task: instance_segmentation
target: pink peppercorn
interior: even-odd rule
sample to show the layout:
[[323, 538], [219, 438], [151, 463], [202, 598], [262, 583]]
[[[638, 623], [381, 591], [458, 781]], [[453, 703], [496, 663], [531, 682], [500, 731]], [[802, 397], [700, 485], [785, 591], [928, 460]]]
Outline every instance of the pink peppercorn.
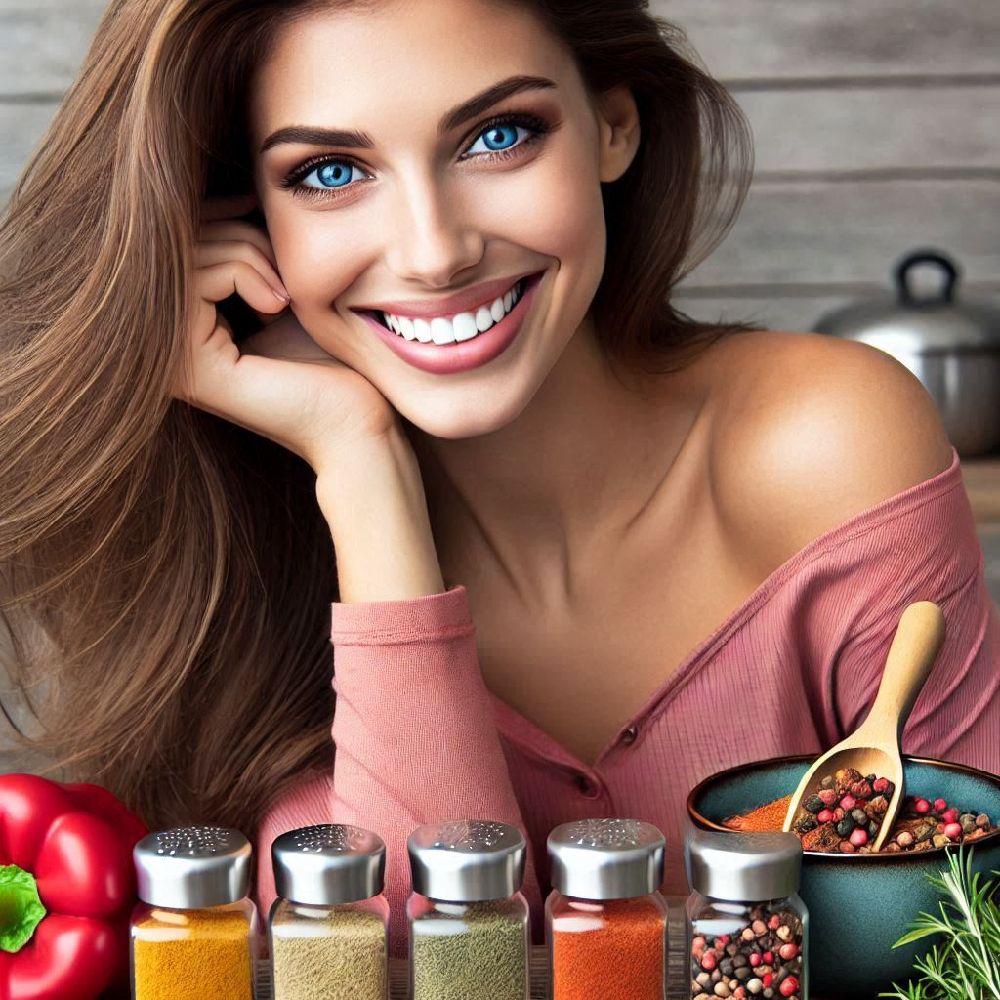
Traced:
[[846, 811], [850, 811], [856, 807], [856, 800], [853, 795], [848, 794], [843, 797], [840, 802], [840, 806]]
[[763, 975], [762, 980], [764, 988], [768, 988], [772, 985], [773, 979], [772, 973], [767, 973]]
[[859, 828], [853, 831], [850, 836], [850, 843], [856, 847], [862, 847], [868, 843], [868, 835], [866, 830]]
[[782, 959], [787, 961], [795, 958], [799, 952], [799, 948], [797, 944], [789, 942], [782, 945], [779, 949], [779, 955]]
[[799, 981], [793, 976], [789, 976], [783, 980], [779, 986], [779, 991], [783, 997], [790, 997], [798, 991], [799, 987]]
[[942, 798], [937, 798], [934, 802], [934, 810], [940, 814], [947, 810], [948, 806], [947, 802]]
[[819, 823], [823, 823], [830, 822], [833, 818], [834, 812], [827, 808], [822, 810], [817, 814], [816, 818]]
[[[774, 914], [769, 918], [768, 925], [771, 930], [776, 930], [781, 924], [781, 918], [776, 914]], [[765, 954], [770, 954], [769, 952]]]
[[769, 965], [773, 964], [774, 956], [772, 951], [768, 950], [763, 953], [764, 964]]
[[882, 793], [888, 791], [890, 782], [886, 777], [881, 777], [876, 779], [872, 787], [875, 792]]
[[822, 801], [825, 806], [832, 806], [837, 798], [836, 790], [832, 789], [822, 789], [817, 793], [817, 797]]
[[707, 950], [702, 957], [701, 962], [702, 969], [709, 972], [714, 971], [717, 965], [717, 956], [713, 950]]
[[959, 809], [954, 807], [944, 811], [941, 815], [942, 820], [946, 823], [957, 823], [959, 816]]
[[931, 811], [931, 804], [926, 799], [918, 798], [914, 805], [914, 810], [919, 814], [925, 814]]
[[954, 841], [959, 840], [962, 835], [962, 828], [960, 824], [956, 822], [952, 822], [945, 825], [943, 832], [945, 836]]
[[760, 954], [753, 951], [749, 956], [749, 963], [751, 967], [755, 968], [759, 966], [762, 962], [762, 958]]

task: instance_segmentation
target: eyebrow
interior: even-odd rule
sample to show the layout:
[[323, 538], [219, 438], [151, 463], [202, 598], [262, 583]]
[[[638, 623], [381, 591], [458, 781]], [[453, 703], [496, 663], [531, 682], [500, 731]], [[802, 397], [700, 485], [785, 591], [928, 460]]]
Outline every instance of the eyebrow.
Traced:
[[[527, 90], [556, 88], [556, 83], [548, 78], [522, 75], [508, 78], [493, 85], [466, 101], [449, 110], [439, 121], [438, 132], [443, 135], [486, 110], [493, 105], [517, 93]], [[372, 148], [374, 143], [370, 135], [361, 131], [294, 125], [275, 130], [261, 145], [259, 155], [280, 144], [301, 144], [342, 146], [360, 148]]]

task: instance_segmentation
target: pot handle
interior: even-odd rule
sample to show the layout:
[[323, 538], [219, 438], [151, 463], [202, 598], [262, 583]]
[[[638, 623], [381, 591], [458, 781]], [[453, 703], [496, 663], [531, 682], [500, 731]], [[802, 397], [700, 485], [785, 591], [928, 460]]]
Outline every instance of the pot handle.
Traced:
[[[895, 267], [895, 279], [900, 303], [906, 305], [918, 305], [938, 301], [949, 304], [953, 302], [955, 289], [959, 275], [957, 266], [953, 260], [942, 251], [931, 249], [914, 250], [905, 256]], [[939, 300], [926, 298], [918, 299], [913, 293], [909, 284], [909, 273], [913, 267], [921, 264], [935, 264], [944, 272], [945, 277]]]

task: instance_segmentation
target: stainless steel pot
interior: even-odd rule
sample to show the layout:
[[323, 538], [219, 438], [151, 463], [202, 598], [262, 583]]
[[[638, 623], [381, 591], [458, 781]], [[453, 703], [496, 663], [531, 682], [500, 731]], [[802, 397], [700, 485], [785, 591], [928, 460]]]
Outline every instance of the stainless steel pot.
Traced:
[[[963, 458], [993, 450], [1000, 442], [1000, 309], [987, 303], [957, 302], [955, 292], [959, 277], [958, 267], [950, 257], [937, 250], [917, 250], [902, 258], [895, 268], [896, 294], [865, 301], [825, 314], [816, 323], [813, 330], [866, 343], [893, 355], [920, 380], [936, 402], [949, 438]], [[945, 275], [939, 296], [917, 297], [911, 286], [910, 271], [919, 264], [936, 265]]]

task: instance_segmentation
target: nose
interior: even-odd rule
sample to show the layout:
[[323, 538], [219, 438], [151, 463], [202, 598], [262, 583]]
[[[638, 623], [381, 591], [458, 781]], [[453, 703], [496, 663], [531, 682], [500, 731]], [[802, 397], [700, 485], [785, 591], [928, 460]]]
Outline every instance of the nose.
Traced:
[[483, 257], [484, 241], [480, 228], [476, 225], [473, 211], [430, 176], [411, 179], [400, 185], [394, 203], [392, 217], [383, 231], [386, 235], [386, 257], [389, 268], [400, 278], [432, 288], [448, 287], [465, 270], [479, 264]]

